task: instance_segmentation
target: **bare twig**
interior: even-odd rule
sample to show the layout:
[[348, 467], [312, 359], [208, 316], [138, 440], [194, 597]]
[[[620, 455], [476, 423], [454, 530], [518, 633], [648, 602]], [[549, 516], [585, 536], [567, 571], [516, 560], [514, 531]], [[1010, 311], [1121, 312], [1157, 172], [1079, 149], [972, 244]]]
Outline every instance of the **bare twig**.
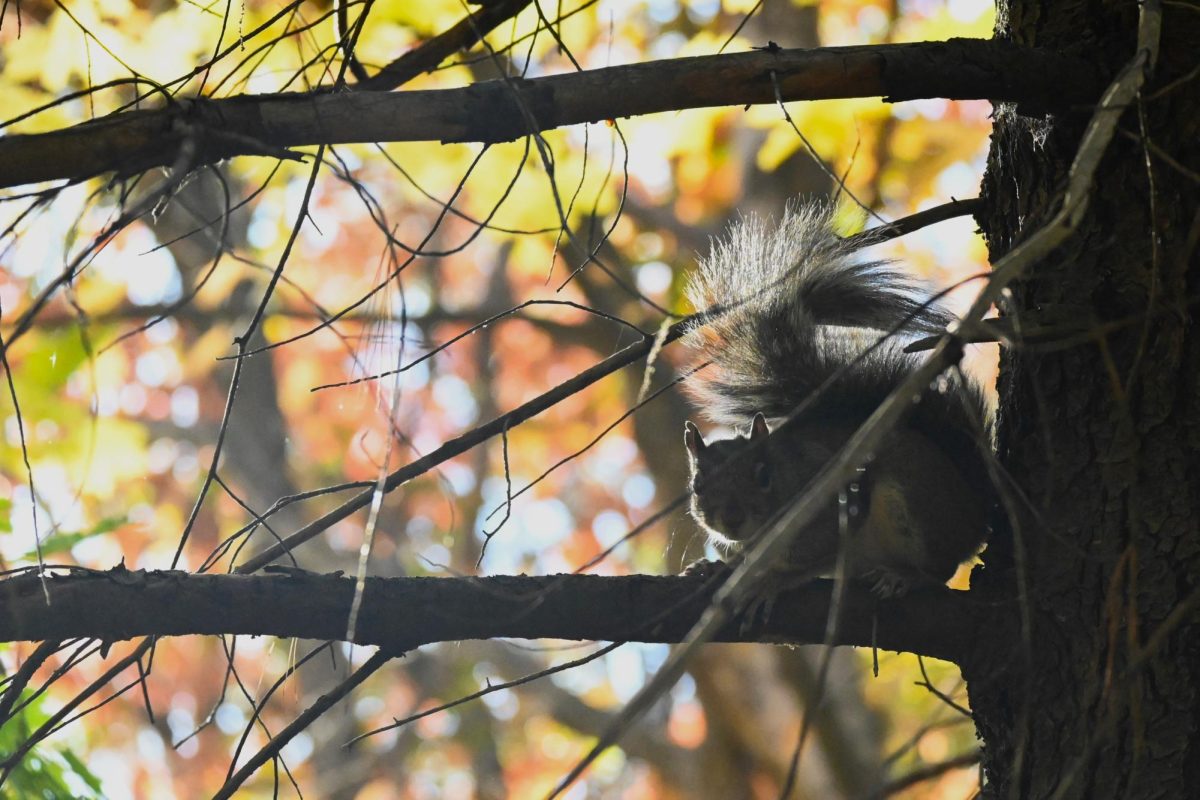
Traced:
[[488, 684], [485, 688], [470, 694], [462, 696], [453, 701], [430, 708], [361, 734], [346, 742], [345, 747], [352, 746], [361, 740], [380, 733], [402, 727], [427, 716], [441, 712], [494, 692], [526, 684], [550, 675], [571, 669], [590, 662], [606, 655], [624, 644], [624, 642], [614, 642], [586, 656], [541, 670], [518, 679], [497, 684]]
[[285, 745], [307, 728], [318, 718], [393, 658], [395, 654], [389, 651], [380, 650], [369, 658], [363, 665], [331, 691], [322, 696], [275, 736], [222, 785], [213, 796], [215, 800], [223, 800], [232, 796], [237, 789], [266, 762], [276, 757]]
[[36, 670], [52, 655], [61, 647], [61, 641], [52, 639], [43, 641], [27, 656], [22, 664], [10, 678], [3, 694], [0, 698], [0, 726], [8, 721], [9, 715], [15, 703], [28, 684]]
[[917, 784], [940, 776], [950, 771], [977, 764], [981, 759], [981, 753], [977, 751], [971, 751], [950, 758], [943, 761], [921, 767], [897, 779], [890, 781], [881, 788], [876, 797], [883, 798], [896, 794]]

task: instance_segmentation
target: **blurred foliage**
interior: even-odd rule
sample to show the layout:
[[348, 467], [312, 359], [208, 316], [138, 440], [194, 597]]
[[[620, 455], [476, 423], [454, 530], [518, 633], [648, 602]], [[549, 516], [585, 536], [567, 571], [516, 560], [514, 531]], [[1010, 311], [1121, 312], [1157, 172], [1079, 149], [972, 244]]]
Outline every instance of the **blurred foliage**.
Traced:
[[[59, 746], [38, 747], [32, 755], [15, 764], [5, 783], [5, 796], [34, 799], [55, 800], [66, 797], [85, 799], [103, 797], [100, 780], [70, 748]], [[45, 708], [52, 703], [45, 694], [36, 694], [30, 690], [24, 690], [14, 706], [15, 710], [0, 731], [0, 753], [10, 753], [22, 744], [29, 733], [47, 721], [50, 715]], [[0, 646], [0, 652], [8, 656], [12, 646]]]
[[[182, 565], [193, 569], [282, 494], [375, 477], [565, 380], [631, 340], [628, 330], [570, 305], [532, 305], [420, 362], [421, 357], [491, 315], [528, 300], [572, 301], [654, 331], [665, 318], [647, 301], [681, 313], [680, 284], [688, 266], [739, 208], [775, 209], [791, 195], [832, 189], [777, 107], [686, 110], [545, 133], [551, 175], [536, 145], [411, 143], [331, 147], [261, 332], [276, 348], [245, 362], [267, 364], [241, 389], [241, 420], [191, 532]], [[228, 360], [296, 223], [316, 148], [303, 164], [247, 157], [201, 171], [162, 208], [108, 240], [7, 353], [21, 421], [6, 391], [0, 410], [0, 547], [5, 569], [30, 565], [40, 535], [47, 560], [91, 568], [168, 566], [211, 463], [232, 370]], [[630, 368], [537, 417], [388, 496], [372, 549], [371, 572], [388, 575], [571, 571], [592, 560], [685, 489], [679, 431], [687, 410], [673, 393], [643, 409], [509, 503], [506, 497], [586, 447], [636, 402], [644, 369]], [[627, 699], [667, 649], [630, 644], [593, 663], [341, 748], [350, 735], [585, 652], [499, 643], [429, 647], [369, 680], [344, 706], [283, 751], [297, 784], [326, 797], [539, 797], [589, 745], [600, 717]], [[29, 0], [6, 4], [0, 28], [0, 109], [16, 121], [4, 133], [48, 131], [172, 96], [224, 97], [331, 85], [340, 68], [332, 6], [324, 2], [213, 4], [165, 0]], [[14, 796], [192, 796], [219, 787], [243, 730], [252, 749], [345, 673], [349, 648], [313, 661], [250, 722], [253, 704], [313, 644], [192, 638], [159, 642], [143, 689], [129, 690], [70, 726], [70, 750], [46, 743], [9, 778]], [[736, 34], [753, 2], [604, 0], [542, 5], [558, 36], [546, 35], [534, 7], [403, 89], [462, 86], [506, 71], [533, 76], [656, 59], [740, 51], [774, 40], [784, 47], [892, 42], [990, 34], [991, 10], [976, 0], [767, 4]], [[723, 668], [705, 663], [672, 694], [670, 710], [646, 722], [648, 739], [608, 753], [588, 776], [589, 796], [681, 797], [729, 779], [750, 797], [774, 797], [800, 724], [802, 652], [713, 646], [735, 668], [724, 688], [705, 679]], [[989, 104], [852, 100], [789, 105], [789, 113], [817, 153], [871, 211], [889, 219], [975, 192], [985, 157]], [[40, 199], [10, 195], [0, 207], [0, 331], [4, 331], [69, 260], [112, 221], [122, 200], [161, 179], [152, 175], [115, 185], [96, 178]], [[861, 741], [889, 776], [971, 749], [974, 731], [927, 688], [913, 657], [881, 656], [879, 678], [855, 679], [837, 690], [848, 728], [865, 725]], [[373, 4], [356, 53], [370, 72], [460, 20], [463, 3], [381, 0]], [[971, 220], [957, 219], [881, 248], [940, 285], [986, 268]], [[702, 550], [686, 517], [675, 514], [617, 548], [591, 571], [671, 573]], [[0, 751], [20, 742], [42, 708], [72, 697], [129, 648], [83, 658], [0, 730]], [[309, 569], [353, 571], [365, 523], [355, 516], [298, 554]], [[820, 738], [806, 750], [802, 781], [809, 796], [839, 796], [832, 738]], [[971, 768], [950, 771], [902, 796], [966, 798], [977, 780]], [[280, 523], [282, 535], [336, 505], [338, 494], [310, 499]], [[929, 663], [929, 682], [962, 701], [956, 669]], [[848, 232], [871, 221], [843, 192], [839, 218]], [[668, 350], [650, 385], [661, 387], [684, 357]], [[227, 252], [216, 260], [215, 235], [228, 192]], [[410, 365], [399, 377], [314, 390]], [[29, 648], [11, 646], [0, 657], [10, 675]], [[275, 778], [289, 782], [265, 769], [251, 786], [266, 797]], [[36, 673], [43, 682], [68, 656], [64, 651]], [[582, 257], [600, 243], [604, 270]], [[983, 376], [991, 369], [987, 351], [972, 354]], [[739, 714], [759, 701], [763, 707], [749, 726]], [[126, 672], [98, 701], [136, 680]], [[260, 529], [247, 553], [270, 539]], [[369, 6], [350, 3], [351, 21]], [[573, 234], [561, 234], [560, 206]]]

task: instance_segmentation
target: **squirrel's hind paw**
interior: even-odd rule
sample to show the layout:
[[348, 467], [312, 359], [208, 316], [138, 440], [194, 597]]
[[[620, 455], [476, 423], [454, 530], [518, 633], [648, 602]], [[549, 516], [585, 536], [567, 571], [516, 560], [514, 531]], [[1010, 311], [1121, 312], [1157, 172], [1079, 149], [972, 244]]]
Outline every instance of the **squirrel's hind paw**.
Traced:
[[741, 619], [740, 630], [743, 635], [752, 631], [761, 628], [767, 623], [779, 595], [804, 584], [812, 579], [811, 574], [786, 571], [772, 571], [767, 573], [753, 589], [751, 595], [744, 601], [739, 610]]
[[903, 597], [915, 586], [926, 582], [911, 574], [908, 574], [883, 567], [877, 567], [863, 574], [863, 578], [870, 583], [872, 593], [882, 599], [886, 599]]

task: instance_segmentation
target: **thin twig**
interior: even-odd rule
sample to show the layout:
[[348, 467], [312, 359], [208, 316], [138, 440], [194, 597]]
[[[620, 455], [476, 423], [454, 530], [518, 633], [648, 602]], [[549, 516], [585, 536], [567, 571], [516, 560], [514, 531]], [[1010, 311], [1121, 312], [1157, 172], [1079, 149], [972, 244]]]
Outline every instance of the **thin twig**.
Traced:
[[952, 770], [974, 765], [980, 762], [982, 754], [978, 751], [972, 751], [963, 753], [940, 762], [929, 764], [914, 770], [903, 776], [887, 783], [882, 787], [876, 796], [882, 798], [896, 794], [917, 784], [940, 776]]
[[624, 644], [624, 642], [614, 642], [584, 657], [547, 668], [511, 681], [495, 684], [488, 684], [485, 688], [443, 704], [422, 711], [401, 719], [396, 719], [392, 723], [366, 732], [354, 737], [345, 743], [344, 747], [349, 747], [364, 739], [377, 734], [402, 727], [422, 718], [449, 709], [494, 692], [519, 686], [590, 662], [606, 655]]
[[15, 703], [33, 676], [34, 672], [52, 655], [59, 650], [61, 642], [57, 640], [47, 640], [40, 643], [25, 659], [21, 665], [8, 681], [8, 685], [0, 699], [0, 726], [9, 720], [9, 715]]
[[395, 652], [380, 650], [334, 689], [319, 698], [274, 737], [225, 782], [213, 796], [214, 800], [224, 800], [232, 796], [243, 783], [266, 762], [276, 757], [286, 744], [307, 728], [318, 718], [357, 687], [394, 657]]

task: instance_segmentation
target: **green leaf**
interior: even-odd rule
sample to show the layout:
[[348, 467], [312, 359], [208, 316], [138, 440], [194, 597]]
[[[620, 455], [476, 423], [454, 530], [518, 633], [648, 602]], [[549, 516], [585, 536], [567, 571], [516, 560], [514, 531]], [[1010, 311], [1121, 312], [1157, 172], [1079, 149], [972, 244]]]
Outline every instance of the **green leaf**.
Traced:
[[71, 750], [67, 749], [63, 749], [59, 753], [67, 763], [75, 776], [79, 778], [90, 788], [99, 794], [101, 790], [101, 782]]
[[[27, 798], [58, 798], [69, 797], [102, 798], [101, 782], [79, 757], [67, 748], [54, 749], [44, 745], [35, 748], [13, 767], [4, 788], [9, 792], [2, 797]], [[38, 728], [49, 717], [42, 707], [47, 695], [42, 695], [23, 707], [0, 728], [0, 752], [10, 752], [18, 747], [32, 731]], [[22, 692], [22, 702], [33, 696], [33, 691], [28, 689]], [[87, 793], [80, 793], [80, 786], [87, 786], [91, 791]]]
[[[89, 530], [78, 532], [62, 532], [54, 534], [41, 543], [41, 553], [43, 557], [68, 551], [81, 541], [113, 531], [126, 521], [123, 517], [109, 517], [101, 520]], [[21, 555], [20, 559], [26, 561], [36, 560], [39, 551], [35, 548]]]

